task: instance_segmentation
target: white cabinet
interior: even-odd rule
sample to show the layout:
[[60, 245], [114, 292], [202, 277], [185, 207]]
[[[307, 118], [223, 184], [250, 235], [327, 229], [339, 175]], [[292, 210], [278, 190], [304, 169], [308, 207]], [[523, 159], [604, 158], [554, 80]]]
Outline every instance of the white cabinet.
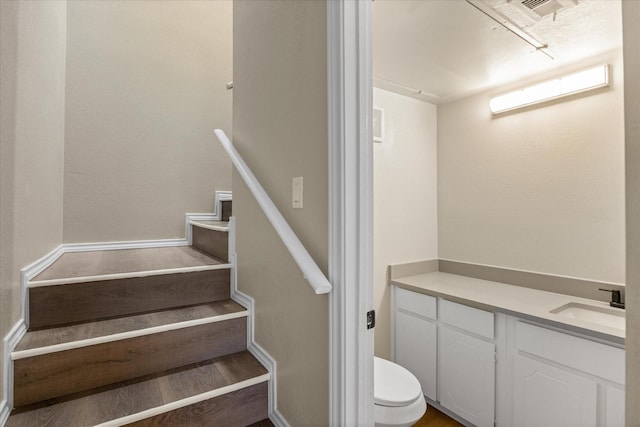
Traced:
[[513, 319], [515, 334], [513, 353], [514, 372], [512, 376], [513, 398], [513, 425], [524, 426], [565, 426], [587, 427], [606, 426], [624, 426], [624, 376], [625, 356], [624, 349]]
[[399, 364], [407, 369], [417, 377], [421, 385], [424, 395], [435, 401], [436, 399], [436, 359], [437, 327], [435, 323], [401, 311], [396, 312], [396, 336], [395, 361]]
[[[603, 342], [573, 332], [508, 315], [499, 315], [498, 320], [491, 312], [399, 288], [394, 288], [394, 315], [393, 341], [395, 361], [410, 370], [420, 381], [425, 394], [435, 407], [447, 410], [469, 423], [479, 427], [493, 427], [495, 421], [498, 427], [561, 427], [569, 426], [592, 427], [624, 427], [624, 402], [625, 356], [624, 349], [612, 343]], [[496, 396], [496, 387], [500, 393]]]
[[495, 372], [495, 344], [455, 330], [445, 325], [441, 325], [439, 332], [440, 336], [439, 343], [440, 403], [446, 408], [479, 427], [494, 426]]
[[394, 288], [394, 295], [395, 308], [394, 313], [394, 334], [395, 362], [406, 368], [416, 376], [420, 383], [424, 395], [435, 401], [437, 389], [437, 373], [436, 368], [437, 346], [437, 327], [435, 322], [437, 310], [437, 301], [435, 297], [416, 293], [400, 288]]
[[571, 427], [597, 427], [597, 394], [598, 386], [596, 382], [563, 369], [559, 369], [524, 356], [516, 355], [515, 359], [513, 376], [514, 394], [514, 425], [525, 427], [556, 426]]
[[625, 392], [623, 388], [609, 385], [606, 388], [606, 427], [624, 427], [625, 423]]
[[433, 402], [438, 402], [443, 406], [467, 421], [481, 427], [494, 425], [495, 374], [494, 318], [492, 313], [395, 287], [394, 292], [394, 361], [410, 371], [420, 380], [424, 395]]

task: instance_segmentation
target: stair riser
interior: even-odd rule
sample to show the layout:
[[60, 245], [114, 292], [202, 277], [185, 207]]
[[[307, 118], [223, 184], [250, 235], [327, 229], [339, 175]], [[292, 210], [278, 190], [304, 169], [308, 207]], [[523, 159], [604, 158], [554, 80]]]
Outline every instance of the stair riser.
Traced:
[[64, 351], [21, 359], [14, 361], [14, 403], [16, 407], [151, 374], [237, 352], [246, 350], [246, 317], [196, 326]]
[[229, 220], [232, 215], [232, 202], [233, 201], [230, 200], [226, 201], [222, 201], [221, 204], [222, 207], [221, 212], [221, 220], [224, 221], [229, 221]]
[[268, 417], [268, 388], [265, 382], [182, 408], [137, 422], [126, 425], [129, 426], [141, 427], [164, 426], [188, 426], [192, 427], [229, 426], [246, 426], [260, 421]]
[[192, 245], [204, 252], [222, 260], [228, 261], [228, 232], [213, 230], [193, 225], [192, 228]]
[[230, 295], [230, 269], [224, 269], [129, 278], [29, 288], [29, 328], [34, 329], [122, 316], [228, 299]]

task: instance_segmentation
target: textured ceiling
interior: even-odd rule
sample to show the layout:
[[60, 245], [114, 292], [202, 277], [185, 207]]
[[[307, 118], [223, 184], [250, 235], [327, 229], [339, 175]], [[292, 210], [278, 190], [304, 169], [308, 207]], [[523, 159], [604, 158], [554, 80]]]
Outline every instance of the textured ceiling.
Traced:
[[564, 0], [578, 5], [559, 10], [556, 16], [548, 15], [536, 21], [514, 9], [513, 3], [523, 0], [471, 0], [500, 14], [542, 43], [548, 46], [553, 59], [540, 52], [465, 0], [375, 0], [373, 4], [373, 62], [374, 84], [379, 87], [435, 103], [441, 103], [456, 99], [493, 87], [514, 82], [620, 48], [622, 44], [620, 0]]

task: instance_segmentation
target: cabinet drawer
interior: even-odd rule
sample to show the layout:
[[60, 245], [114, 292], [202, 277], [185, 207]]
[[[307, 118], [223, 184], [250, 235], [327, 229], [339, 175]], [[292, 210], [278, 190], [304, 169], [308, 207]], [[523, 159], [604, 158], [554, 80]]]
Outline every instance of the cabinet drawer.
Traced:
[[432, 319], [436, 319], [436, 298], [431, 296], [409, 291], [401, 288], [395, 287], [395, 302], [396, 308], [428, 318]]
[[621, 384], [625, 383], [625, 353], [623, 349], [544, 328], [522, 322], [518, 322], [516, 326], [516, 348], [520, 350], [579, 370]]
[[492, 312], [485, 311], [449, 301], [440, 299], [440, 320], [445, 323], [465, 330], [490, 339], [494, 339], [494, 316]]

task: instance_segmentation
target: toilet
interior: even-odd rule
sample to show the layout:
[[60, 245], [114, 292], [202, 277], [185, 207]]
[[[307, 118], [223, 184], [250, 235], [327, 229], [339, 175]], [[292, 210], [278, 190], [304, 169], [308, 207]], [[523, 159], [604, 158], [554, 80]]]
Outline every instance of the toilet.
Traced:
[[427, 408], [420, 384], [416, 377], [404, 367], [381, 358], [374, 357], [374, 393], [375, 407], [374, 418], [376, 427], [409, 427], [419, 420], [424, 414]]

